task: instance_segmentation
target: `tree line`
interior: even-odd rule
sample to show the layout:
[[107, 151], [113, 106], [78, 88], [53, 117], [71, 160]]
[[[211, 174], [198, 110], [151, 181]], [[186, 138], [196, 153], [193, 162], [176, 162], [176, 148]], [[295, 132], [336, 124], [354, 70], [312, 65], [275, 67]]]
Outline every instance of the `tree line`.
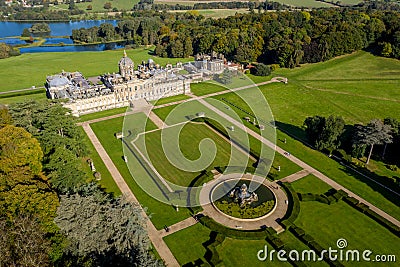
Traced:
[[317, 9], [310, 11], [288, 11], [241, 14], [219, 19], [205, 18], [194, 11], [183, 13], [175, 13], [147, 11], [135, 12], [130, 20], [120, 21], [116, 27], [106, 24], [88, 29], [74, 30], [72, 34], [73, 41], [86, 42], [93, 42], [119, 40], [129, 40], [138, 45], [156, 45], [155, 54], [162, 57], [184, 57], [198, 53], [209, 53], [213, 51], [224, 54], [228, 59], [243, 63], [256, 62], [268, 64], [278, 64], [282, 67], [292, 68], [302, 63], [313, 63], [327, 60], [337, 56], [368, 48], [378, 54], [389, 57], [400, 58], [400, 13], [396, 11], [382, 12], [378, 10], [363, 8], [335, 8], [333, 9]]
[[[318, 116], [312, 116], [305, 119], [304, 124], [306, 136], [311, 145], [317, 149], [328, 153], [329, 155], [334, 154], [349, 164], [353, 164], [353, 158], [359, 159], [365, 157], [365, 164], [368, 165], [372, 157], [387, 164], [387, 167], [392, 170], [397, 170], [400, 163], [398, 156], [398, 151], [400, 151], [400, 121], [394, 118], [374, 119], [364, 125], [360, 124], [352, 125], [346, 125], [342, 118], [333, 116], [326, 117]], [[393, 180], [391, 185], [396, 185], [396, 190], [400, 190], [400, 176]]]
[[150, 244], [146, 230], [146, 222], [139, 207], [127, 202], [122, 198], [116, 198], [105, 192], [93, 181], [94, 177], [83, 169], [88, 152], [81, 132], [76, 125], [76, 120], [59, 102], [45, 101], [31, 101], [14, 104], [8, 108], [0, 106], [0, 263], [5, 266], [154, 266], [160, 265], [149, 252]]

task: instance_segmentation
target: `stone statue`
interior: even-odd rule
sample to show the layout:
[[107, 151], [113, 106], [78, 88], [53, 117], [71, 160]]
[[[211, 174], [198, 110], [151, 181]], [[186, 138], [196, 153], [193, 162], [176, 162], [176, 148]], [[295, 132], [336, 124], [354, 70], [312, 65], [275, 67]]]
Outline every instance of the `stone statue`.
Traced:
[[248, 191], [247, 185], [243, 183], [241, 187], [236, 187], [229, 193], [229, 197], [234, 198], [234, 201], [239, 203], [240, 207], [242, 207], [253, 202], [258, 201], [258, 195], [254, 192], [252, 192]]

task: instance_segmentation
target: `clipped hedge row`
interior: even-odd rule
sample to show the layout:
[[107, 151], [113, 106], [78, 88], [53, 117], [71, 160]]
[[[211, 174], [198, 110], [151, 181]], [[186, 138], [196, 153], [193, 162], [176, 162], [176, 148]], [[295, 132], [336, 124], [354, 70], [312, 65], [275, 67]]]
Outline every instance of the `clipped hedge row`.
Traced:
[[266, 238], [269, 233], [264, 229], [248, 231], [249, 230], [242, 230], [232, 229], [224, 226], [216, 222], [208, 216], [205, 216], [199, 219], [200, 223], [212, 230], [218, 233], [222, 234], [227, 237], [239, 239], [244, 240], [261, 240]]
[[217, 250], [217, 246], [219, 246], [225, 240], [225, 236], [223, 234], [217, 233], [211, 233], [210, 236], [209, 244], [205, 246], [206, 250], [204, 257], [207, 261], [207, 262], [213, 266], [216, 266], [223, 262], [222, 261]]
[[[281, 222], [284, 226], [288, 226], [296, 220], [300, 212], [300, 201], [297, 193], [296, 192], [289, 183], [280, 183], [281, 186], [285, 191], [288, 197], [288, 202], [289, 200], [288, 207], [288, 211], [283, 218]], [[283, 223], [286, 220], [290, 222], [290, 223]]]

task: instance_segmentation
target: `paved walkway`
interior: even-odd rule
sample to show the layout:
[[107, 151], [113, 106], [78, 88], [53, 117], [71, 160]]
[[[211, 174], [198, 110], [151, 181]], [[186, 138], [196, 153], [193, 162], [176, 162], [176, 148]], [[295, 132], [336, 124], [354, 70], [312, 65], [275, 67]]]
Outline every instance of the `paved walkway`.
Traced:
[[198, 222], [192, 217], [190, 217], [177, 223], [168, 227], [169, 229], [168, 233], [166, 230], [159, 230], [159, 235], [162, 237], [172, 234], [181, 230], [187, 228], [196, 224]]
[[283, 182], [287, 182], [290, 183], [300, 179], [310, 174], [311, 173], [307, 170], [303, 169], [291, 175], [285, 177], [279, 180], [279, 181]]
[[179, 266], [178, 262], [160, 235], [158, 231], [152, 223], [136, 198], [128, 186], [102, 145], [88, 123], [84, 123], [82, 126], [96, 150], [99, 155], [103, 161], [108, 170], [112, 176], [115, 182], [121, 191], [124, 197], [129, 201], [140, 207], [141, 211], [141, 215], [146, 219], [147, 225], [147, 229], [149, 237], [153, 245], [156, 249], [160, 256], [164, 261], [167, 266]]
[[237, 127], [241, 129], [245, 128], [244, 130], [251, 135], [273, 149], [278, 153], [287, 157], [288, 159], [315, 176], [337, 190], [344, 190], [350, 196], [355, 198], [361, 202], [369, 206], [371, 210], [390, 221], [394, 224], [400, 227], [400, 221], [399, 221], [390, 215], [367, 201], [344, 187], [334, 181], [328, 177], [296, 157], [292, 155], [288, 155], [287, 152], [270, 141], [252, 130], [246, 127], [241, 123], [232, 118], [220, 110], [210, 104], [203, 99], [198, 99], [199, 102], [222, 117], [230, 122]]
[[162, 120], [152, 111], [150, 111], [148, 115], [148, 117], [159, 129], [163, 129], [166, 125], [163, 120]]

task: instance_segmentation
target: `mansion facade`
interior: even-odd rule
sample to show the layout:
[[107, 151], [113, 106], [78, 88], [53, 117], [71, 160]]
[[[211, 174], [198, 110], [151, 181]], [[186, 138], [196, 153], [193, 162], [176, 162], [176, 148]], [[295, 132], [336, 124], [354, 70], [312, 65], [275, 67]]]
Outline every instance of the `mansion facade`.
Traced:
[[206, 55], [198, 55], [195, 62], [187, 63], [178, 63], [174, 66], [168, 63], [164, 68], [157, 64], [151, 59], [146, 62], [142, 62], [135, 70], [134, 62], [128, 57], [124, 50], [124, 55], [119, 62], [119, 73], [105, 74], [94, 80], [87, 79], [79, 72], [64, 72], [46, 77], [46, 93], [48, 98], [55, 99], [66, 99], [64, 106], [70, 108], [74, 116], [78, 116], [107, 109], [129, 106], [133, 107], [136, 100], [143, 100], [150, 101], [171, 96], [190, 93], [190, 83], [211, 79], [213, 75], [222, 73], [225, 69], [223, 56], [214, 54], [212, 56]]

